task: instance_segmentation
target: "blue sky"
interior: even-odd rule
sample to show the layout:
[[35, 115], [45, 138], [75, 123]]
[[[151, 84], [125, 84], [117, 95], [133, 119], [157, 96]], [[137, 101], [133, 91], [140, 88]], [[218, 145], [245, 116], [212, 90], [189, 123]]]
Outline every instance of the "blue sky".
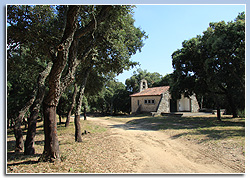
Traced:
[[135, 27], [141, 27], [145, 31], [149, 38], [145, 40], [145, 44], [140, 54], [139, 51], [136, 55], [132, 56], [132, 60], [140, 63], [141, 65], [129, 71], [126, 71], [117, 77], [119, 81], [125, 83], [125, 80], [130, 77], [137, 68], [145, 69], [150, 72], [157, 72], [163, 75], [163, 76], [172, 72], [172, 63], [171, 54], [178, 49], [181, 48], [182, 42], [198, 35], [205, 31], [209, 25], [210, 22], [218, 22], [223, 20], [227, 22], [235, 19], [239, 12], [245, 11], [245, 5], [138, 5], [134, 10]]

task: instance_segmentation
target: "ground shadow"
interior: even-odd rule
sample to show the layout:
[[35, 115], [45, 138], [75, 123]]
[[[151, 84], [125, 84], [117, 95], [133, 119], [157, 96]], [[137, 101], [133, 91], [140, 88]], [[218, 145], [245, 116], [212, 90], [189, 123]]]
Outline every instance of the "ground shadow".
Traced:
[[[24, 164], [30, 164], [31, 160], [29, 159], [33, 158], [37, 158], [41, 156], [42, 155], [38, 153], [31, 155], [25, 155], [24, 152], [22, 152], [16, 153], [15, 150], [15, 141], [7, 141], [7, 162], [14, 161], [21, 161], [23, 162], [19, 162], [17, 163]], [[44, 143], [44, 141], [35, 141], [35, 144], [39, 145], [43, 145]], [[10, 165], [14, 165], [13, 163]]]
[[228, 126], [245, 127], [245, 122], [242, 118], [242, 120], [236, 120], [232, 118], [225, 118], [220, 121], [217, 120], [216, 117], [183, 117], [169, 116], [167, 117], [155, 117], [157, 118], [150, 117], [146, 117], [129, 121], [125, 124], [144, 126], [144, 128], [155, 130], [160, 130], [160, 129], [164, 130], [169, 129], [191, 129], [198, 128], [215, 127], [222, 126], [220, 127]]
[[[217, 120], [216, 117], [179, 117], [175, 116], [159, 117], [148, 117], [144, 117], [126, 122], [126, 125], [112, 125], [113, 128], [122, 128], [126, 130], [156, 130], [154, 131], [163, 130], [178, 130], [183, 129], [192, 130], [192, 131], [181, 133], [170, 137], [174, 139], [190, 134], [191, 135], [205, 135], [209, 139], [215, 139], [213, 140], [221, 139], [225, 139], [232, 136], [237, 137], [245, 137], [245, 120], [243, 119], [228, 118], [224, 118], [220, 121]], [[227, 130], [223, 129], [227, 126]]]
[[18, 153], [12, 152], [8, 152], [7, 155], [7, 161], [12, 161], [12, 160], [16, 161], [20, 161], [22, 160], [24, 161], [30, 159], [30, 158], [39, 157], [42, 155], [40, 154], [26, 155], [23, 154], [25, 153]]
[[36, 164], [40, 161], [27, 160], [29, 161], [24, 161], [15, 163], [7, 164], [7, 167], [19, 165], [28, 164]]
[[239, 129], [241, 130], [198, 130], [191, 132], [186, 133], [182, 133], [172, 136], [171, 135], [171, 139], [175, 139], [179, 138], [183, 136], [190, 135], [204, 135], [207, 137], [202, 140], [200, 138], [199, 142], [202, 143], [212, 139], [215, 140], [220, 140], [225, 139], [229, 137], [244, 137], [245, 135], [245, 130], [243, 129]]
[[16, 141], [7, 141], [7, 152], [14, 151], [15, 149]]

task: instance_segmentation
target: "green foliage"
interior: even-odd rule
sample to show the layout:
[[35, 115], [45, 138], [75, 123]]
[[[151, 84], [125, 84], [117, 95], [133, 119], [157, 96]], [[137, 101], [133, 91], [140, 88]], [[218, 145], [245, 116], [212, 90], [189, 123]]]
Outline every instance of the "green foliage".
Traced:
[[[16, 50], [20, 45], [24, 45], [30, 48], [30, 52], [33, 57], [34, 58], [38, 56], [47, 56], [46, 51], [54, 44], [58, 44], [63, 32], [61, 26], [62, 28], [62, 17], [59, 17], [63, 14], [65, 14], [65, 8], [63, 12], [63, 6], [51, 6], [45, 5], [41, 6], [23, 5], [17, 5], [19, 6], [11, 5], [7, 5], [7, 32], [8, 52], [11, 50]], [[58, 10], [59, 16], [56, 16], [56, 10]]]
[[135, 54], [139, 50], [140, 52], [143, 45], [143, 40], [147, 38], [144, 31], [134, 26], [134, 20], [132, 15], [133, 11], [132, 10], [132, 6], [114, 6], [112, 13], [112, 17], [106, 21], [102, 23], [95, 33], [96, 39], [98, 41], [96, 45], [96, 50], [98, 53], [96, 61], [94, 62], [94, 66], [98, 67], [99, 72], [105, 73], [112, 72], [117, 74], [117, 75], [123, 72], [123, 70], [128, 70], [132, 68], [139, 63], [131, 61], [131, 56]]
[[51, 45], [56, 42], [62, 33], [55, 25], [61, 24], [61, 19], [55, 17], [55, 6], [44, 6], [8, 5], [7, 8], [7, 87], [8, 119], [16, 116], [19, 111], [27, 101], [36, 85], [38, 75], [46, 66], [50, 58], [48, 56], [48, 50]]
[[236, 115], [236, 109], [244, 109], [245, 89], [245, 18], [245, 14], [241, 13], [235, 20], [227, 23], [223, 21], [216, 23], [210, 23], [209, 27], [204, 31], [202, 36], [198, 36], [189, 40], [185, 40], [182, 44], [182, 49], [179, 49], [172, 54], [174, 73], [173, 72], [174, 82], [171, 91], [174, 96], [181, 93], [188, 95], [192, 94], [194, 92], [200, 96], [208, 97], [212, 96], [212, 100], [216, 106], [227, 106], [228, 111], [232, 112], [235, 117]]
[[173, 74], [166, 74], [166, 75], [162, 77], [160, 81], [156, 81], [152, 86], [154, 87], [165, 86], [172, 86], [173, 82], [174, 84], [173, 79]]
[[40, 65], [43, 64], [39, 58], [34, 58], [30, 55], [29, 50], [29, 49], [24, 48], [20, 48], [19, 50], [20, 54], [14, 53], [8, 58], [7, 65], [7, 103], [8, 107], [7, 111], [8, 115], [8, 119], [13, 118], [16, 116], [19, 111], [30, 98], [30, 97], [37, 82], [37, 77], [39, 73], [43, 70], [43, 66]]
[[[8, 97], [8, 115], [15, 115], [27, 100], [34, 87], [38, 75], [50, 60], [52, 60], [57, 51], [57, 47], [61, 40], [65, 29], [65, 20], [69, 6], [64, 5], [60, 6], [40, 5], [7, 5], [7, 33], [8, 79], [7, 83]], [[108, 17], [100, 23], [98, 23], [96, 28], [82, 36], [79, 40], [77, 48], [77, 59], [82, 62], [76, 73], [77, 80], [79, 85], [86, 69], [90, 69], [90, 77], [91, 81], [87, 82], [85, 103], [87, 104], [87, 99], [100, 99], [94, 102], [102, 101], [102, 97], [108, 97], [108, 93], [103, 91], [105, 82], [107, 82], [107, 77], [122, 73], [124, 69], [127, 70], [137, 65], [139, 63], [131, 61], [131, 57], [144, 46], [143, 42], [147, 37], [144, 31], [134, 26], [133, 11], [134, 6], [119, 6], [113, 6]], [[95, 21], [103, 6], [93, 5], [87, 6], [85, 5], [81, 7], [78, 19], [78, 23], [77, 35], [86, 28], [91, 21]], [[72, 87], [69, 87], [62, 96], [58, 106], [57, 111], [60, 115], [65, 115], [68, 110], [72, 100]], [[68, 61], [62, 75], [62, 79], [69, 71], [70, 65]], [[83, 57], [89, 47], [95, 50], [90, 53], [87, 59]], [[106, 104], [104, 100], [101, 104]], [[96, 54], [93, 60], [93, 54]], [[97, 109], [100, 109], [97, 104]]]
[[[74, 86], [72, 83], [72, 85], [68, 87], [62, 95], [59, 101], [59, 103], [57, 109], [57, 114], [63, 117], [66, 117], [71, 105], [73, 98], [72, 100], [74, 90]], [[74, 108], [72, 113], [73, 114], [74, 112]]]
[[162, 76], [158, 73], [157, 72], [151, 73], [146, 71], [148, 70], [143, 70], [139, 68], [136, 73], [136, 71], [135, 70], [133, 74], [130, 78], [126, 79], [125, 85], [126, 83], [127, 90], [133, 93], [139, 92], [139, 86], [140, 82], [142, 79], [146, 79], [148, 83], [148, 87], [152, 87], [158, 85], [160, 85], [160, 83]]
[[[90, 81], [87, 81], [85, 94], [90, 105], [93, 111], [109, 112], [111, 113], [120, 111], [129, 112], [130, 104], [129, 95], [124, 88], [119, 89], [117, 83], [118, 82], [112, 83], [115, 76], [123, 72], [123, 70], [129, 70], [139, 63], [131, 61], [131, 56], [135, 54], [139, 50], [140, 52], [143, 45], [143, 40], [147, 38], [144, 31], [134, 26], [134, 20], [132, 14], [132, 6], [113, 6], [112, 16], [98, 26], [92, 35], [95, 41], [93, 46], [93, 50], [90, 55], [86, 58], [85, 62], [79, 66], [76, 77], [79, 86], [87, 71], [89, 71], [89, 77]], [[94, 16], [99, 11], [99, 7], [95, 5], [90, 12]], [[122, 105], [115, 103], [119, 101]]]
[[100, 91], [94, 96], [89, 96], [88, 94], [88, 102], [91, 107], [89, 108], [93, 111], [96, 112], [96, 111], [104, 113], [113, 114], [119, 113], [121, 112], [125, 113], [125, 112], [129, 113], [130, 111], [130, 100], [129, 93], [126, 89], [125, 85], [124, 84], [113, 79], [106, 81], [101, 91]]

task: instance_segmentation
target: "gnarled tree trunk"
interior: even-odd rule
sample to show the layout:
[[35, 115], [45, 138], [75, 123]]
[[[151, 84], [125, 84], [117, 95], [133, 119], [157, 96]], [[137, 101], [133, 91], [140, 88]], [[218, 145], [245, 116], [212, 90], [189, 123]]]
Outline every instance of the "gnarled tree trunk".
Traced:
[[45, 94], [45, 81], [51, 69], [53, 63], [51, 62], [49, 62], [45, 70], [39, 74], [38, 80], [38, 84], [37, 89], [38, 87], [36, 99], [30, 109], [31, 110], [31, 114], [29, 119], [28, 120], [28, 129], [25, 144], [25, 149], [24, 154], [29, 155], [35, 154], [34, 143], [36, 133], [36, 129], [37, 119], [38, 118], [41, 107], [42, 102]]
[[14, 132], [16, 140], [16, 143], [15, 152], [21, 152], [23, 150], [24, 144], [23, 139], [23, 135], [22, 131], [21, 126], [22, 121], [26, 113], [29, 109], [30, 107], [33, 103], [36, 97], [37, 90], [35, 89], [33, 92], [32, 97], [30, 99], [25, 105], [19, 112], [19, 114], [17, 118], [15, 120]]
[[61, 87], [62, 89], [61, 80], [61, 75], [65, 67], [66, 63], [68, 59], [69, 51], [75, 32], [77, 28], [78, 21], [77, 20], [80, 6], [69, 6], [67, 14], [66, 25], [63, 37], [57, 51], [58, 51], [56, 56], [53, 60], [53, 65], [51, 71], [49, 75], [49, 91], [47, 96], [45, 97], [43, 105], [44, 119], [44, 127], [45, 141], [44, 150], [42, 155], [38, 161], [60, 161], [59, 143], [58, 140], [57, 131], [56, 108], [58, 104], [62, 92]]
[[56, 160], [60, 160], [59, 143], [57, 134], [57, 130], [56, 111], [56, 106], [51, 106], [45, 105], [43, 109], [44, 117], [44, 126], [45, 140], [45, 144], [43, 153], [39, 160], [42, 161], [50, 161], [52, 162]]
[[[68, 8], [66, 21], [66, 25], [61, 42], [58, 47], [56, 53], [50, 52], [53, 60], [53, 66], [49, 75], [49, 91], [43, 102], [44, 118], [44, 125], [45, 141], [44, 150], [42, 155], [38, 161], [49, 161], [60, 160], [59, 146], [57, 134], [56, 109], [60, 98], [62, 94], [68, 86], [74, 80], [74, 76], [75, 70], [79, 62], [77, 59], [77, 44], [80, 38], [91, 32], [95, 27], [96, 21], [90, 21], [87, 25], [82, 28], [78, 29], [79, 30], [76, 34], [78, 23], [78, 15], [80, 7], [73, 5]], [[112, 8], [112, 6], [103, 6], [103, 7], [97, 18], [97, 24], [101, 22], [108, 16], [109, 12]], [[61, 76], [67, 62], [68, 59], [68, 71], [67, 75], [63, 79]], [[89, 53], [89, 50], [86, 49], [82, 56], [83, 57]]]

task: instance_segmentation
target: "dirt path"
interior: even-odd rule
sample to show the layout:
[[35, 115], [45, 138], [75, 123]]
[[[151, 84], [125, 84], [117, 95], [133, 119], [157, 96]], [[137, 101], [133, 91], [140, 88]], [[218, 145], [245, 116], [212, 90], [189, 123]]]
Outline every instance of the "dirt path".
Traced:
[[123, 144], [123, 147], [126, 147], [125, 152], [127, 153], [122, 153], [120, 159], [126, 159], [127, 163], [134, 163], [134, 171], [137, 173], [236, 173], [238, 172], [237, 168], [230, 164], [230, 162], [225, 159], [221, 157], [217, 157], [214, 155], [205, 151], [201, 146], [184, 141], [176, 139], [171, 139], [168, 135], [163, 133], [163, 132], [147, 130], [137, 125], [131, 125], [120, 122], [109, 120], [104, 120], [100, 118], [87, 118], [96, 124], [100, 124], [105, 126], [110, 129], [112, 138], [115, 138], [118, 142]]

